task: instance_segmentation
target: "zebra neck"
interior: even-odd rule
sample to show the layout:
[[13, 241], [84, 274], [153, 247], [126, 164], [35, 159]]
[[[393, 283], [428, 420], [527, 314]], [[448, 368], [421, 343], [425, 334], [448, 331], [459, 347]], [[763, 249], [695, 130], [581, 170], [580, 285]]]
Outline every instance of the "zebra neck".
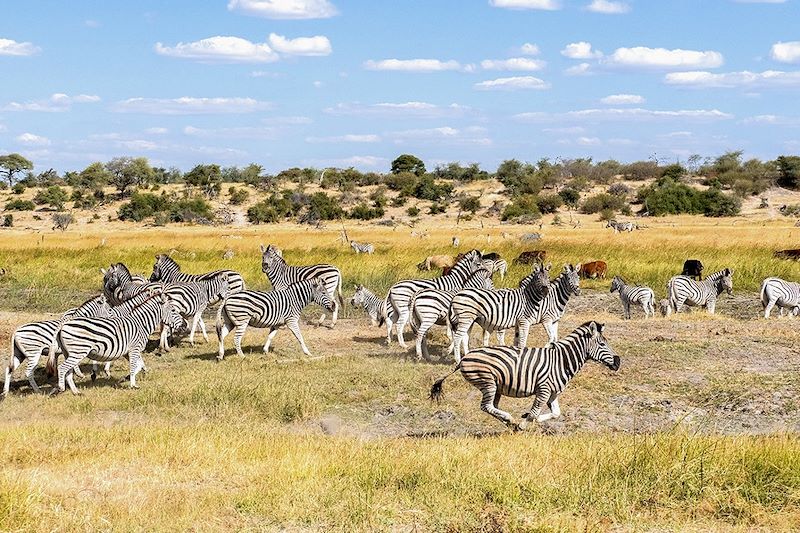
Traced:
[[554, 345], [553, 349], [556, 353], [561, 362], [561, 368], [560, 377], [564, 378], [562, 385], [564, 385], [572, 379], [582, 367], [585, 363], [587, 358], [587, 339], [583, 337], [568, 337]]
[[567, 284], [567, 277], [560, 277], [552, 284], [556, 286], [551, 288], [548, 294], [553, 293], [557, 305], [556, 306], [559, 311], [563, 311], [565, 309], [571, 293], [568, 289]]

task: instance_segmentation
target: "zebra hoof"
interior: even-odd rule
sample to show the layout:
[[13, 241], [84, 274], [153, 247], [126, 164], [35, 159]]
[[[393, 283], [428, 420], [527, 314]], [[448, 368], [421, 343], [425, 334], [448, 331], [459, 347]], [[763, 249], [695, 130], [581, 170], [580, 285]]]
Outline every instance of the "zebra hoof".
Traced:
[[59, 395], [59, 394], [64, 391], [61, 390], [57, 387], [56, 387], [52, 389], [48, 396], [49, 397], [51, 398]]

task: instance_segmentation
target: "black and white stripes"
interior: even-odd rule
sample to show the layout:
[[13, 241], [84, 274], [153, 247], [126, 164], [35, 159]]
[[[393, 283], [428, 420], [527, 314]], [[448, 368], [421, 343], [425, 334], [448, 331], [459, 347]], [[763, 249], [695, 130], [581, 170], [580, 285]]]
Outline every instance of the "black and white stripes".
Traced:
[[710, 314], [714, 314], [717, 298], [723, 292], [733, 295], [732, 269], [727, 268], [711, 275], [702, 281], [696, 281], [687, 276], [681, 275], [672, 277], [667, 284], [667, 293], [672, 312], [679, 312], [684, 305], [705, 307]]
[[796, 316], [800, 311], [800, 283], [786, 281], [776, 277], [770, 277], [763, 280], [760, 291], [760, 299], [764, 309], [764, 318], [769, 318], [772, 309], [777, 306], [782, 317], [784, 313], [787, 308], [791, 314]]
[[646, 317], [655, 316], [655, 296], [653, 290], [647, 287], [635, 285], [628, 285], [622, 277], [616, 275], [611, 282], [610, 293], [619, 292], [619, 296], [624, 308], [624, 316], [627, 320], [631, 318], [631, 304], [641, 305]]
[[351, 240], [350, 243], [351, 248], [358, 254], [363, 253], [371, 255], [374, 251], [374, 246], [370, 243], [361, 243]]

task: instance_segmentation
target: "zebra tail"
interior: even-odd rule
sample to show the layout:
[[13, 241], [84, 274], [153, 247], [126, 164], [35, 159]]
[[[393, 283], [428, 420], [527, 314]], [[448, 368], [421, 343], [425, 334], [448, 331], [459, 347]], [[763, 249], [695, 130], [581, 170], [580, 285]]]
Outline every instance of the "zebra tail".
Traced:
[[217, 310], [217, 315], [215, 325], [215, 329], [218, 339], [221, 339], [221, 332], [223, 324], [223, 310], [227, 301], [226, 297], [219, 306]]
[[460, 369], [461, 363], [459, 362], [449, 373], [436, 381], [435, 381], [430, 390], [429, 399], [432, 401], [440, 402], [443, 396], [443, 385], [444, 381], [454, 373]]
[[345, 303], [342, 292], [342, 278], [340, 274], [337, 287], [337, 291], [338, 301], [341, 308], [344, 309], [345, 305]]
[[765, 299], [765, 293], [767, 284], [765, 280], [762, 284], [760, 292], [760, 299], [762, 304], [762, 308], [766, 308], [767, 303]]
[[55, 376], [57, 372], [58, 354], [57, 346], [61, 344], [61, 350], [65, 353], [60, 337], [60, 330], [59, 330], [50, 345], [48, 351], [48, 358], [46, 364], [46, 374], [50, 377]]

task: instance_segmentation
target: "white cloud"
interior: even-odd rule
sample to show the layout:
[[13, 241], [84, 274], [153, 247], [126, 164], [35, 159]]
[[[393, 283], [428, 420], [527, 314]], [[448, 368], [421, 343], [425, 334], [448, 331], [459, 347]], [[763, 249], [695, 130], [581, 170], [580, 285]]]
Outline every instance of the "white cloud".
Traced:
[[381, 139], [379, 135], [371, 134], [344, 134], [346, 135], [323, 137], [308, 137], [304, 140], [309, 143], [373, 143], [380, 142]]
[[723, 56], [717, 51], [701, 51], [677, 49], [670, 50], [662, 48], [652, 48], [640, 46], [629, 48], [619, 48], [611, 55], [606, 58], [605, 63], [612, 66], [631, 68], [660, 69], [713, 68], [721, 66], [723, 62]]
[[420, 142], [441, 144], [448, 145], [469, 145], [473, 146], [478, 145], [485, 146], [493, 144], [491, 139], [487, 137], [487, 132], [486, 128], [478, 126], [471, 126], [464, 128], [456, 128], [448, 126], [442, 127], [413, 129], [391, 132], [385, 135], [389, 138], [393, 139], [396, 144], [405, 144], [411, 142]]
[[84, 21], [84, 25], [87, 27], [92, 28], [97, 28], [101, 26], [101, 24], [98, 20], [88, 19]]
[[604, 108], [600, 109], [586, 109], [559, 113], [537, 112], [522, 113], [514, 115], [515, 119], [526, 122], [578, 121], [585, 122], [598, 121], [653, 120], [668, 120], [672, 119], [695, 120], [714, 120], [733, 119], [733, 115], [716, 110], [678, 110], [674, 111], [654, 110], [639, 108]]
[[585, 128], [578, 126], [572, 127], [545, 128], [544, 127], [541, 131], [545, 133], [575, 134], [580, 134], [585, 133]]
[[302, 165], [316, 167], [328, 167], [341, 168], [352, 167], [365, 168], [388, 167], [390, 161], [386, 158], [375, 156], [361, 156], [357, 155], [352, 157], [329, 159], [314, 159], [302, 161]]
[[9, 39], [0, 38], [0, 56], [29, 56], [37, 54], [41, 49], [29, 42], [19, 42]]
[[276, 128], [268, 127], [248, 127], [248, 126], [224, 128], [198, 128], [191, 126], [187, 126], [183, 128], [183, 133], [188, 136], [203, 138], [215, 138], [230, 139], [234, 138], [241, 139], [273, 139], [277, 137], [277, 132]]
[[546, 61], [520, 57], [501, 60], [485, 60], [481, 61], [481, 67], [485, 70], [527, 71], [535, 71], [540, 70], [546, 65]]
[[101, 101], [100, 96], [83, 94], [72, 96], [62, 93], [54, 93], [48, 99], [23, 102], [11, 102], [2, 108], [4, 111], [26, 111], [49, 112], [64, 112], [69, 111], [73, 103], [95, 103]]
[[521, 54], [532, 56], [536, 56], [540, 54], [540, 49], [537, 44], [529, 43], [524, 43], [519, 50]]
[[548, 10], [557, 10], [561, 8], [560, 3], [556, 0], [489, 0], [489, 5], [495, 7], [519, 10], [525, 9]]
[[231, 36], [216, 36], [193, 42], [179, 43], [173, 47], [166, 46], [159, 42], [155, 46], [156, 53], [160, 55], [204, 62], [249, 63], [265, 63], [277, 61], [280, 57], [265, 43], [254, 43], [242, 38]]
[[274, 117], [263, 119], [264, 123], [276, 125], [302, 125], [314, 123], [310, 117], [300, 116], [285, 116], [283, 117]]
[[755, 72], [746, 71], [722, 73], [713, 73], [705, 71], [694, 71], [669, 73], [665, 77], [665, 83], [678, 86], [696, 88], [718, 88], [761, 87], [765, 88], [784, 87], [795, 87], [800, 86], [800, 71], [787, 72], [769, 70], [771, 71]]
[[792, 41], [790, 42], [780, 42], [776, 43], [772, 46], [770, 55], [774, 60], [785, 63], [800, 63], [800, 41]]
[[151, 134], [154, 135], [163, 135], [168, 133], [168, 129], [163, 127], [153, 127], [145, 129], [145, 133]]
[[332, 53], [332, 49], [331, 44], [328, 38], [324, 36], [302, 37], [291, 39], [285, 37], [274, 33], [269, 34], [269, 42], [273, 49], [278, 52], [287, 55], [310, 56], [326, 56]]
[[746, 124], [758, 124], [784, 126], [800, 126], [800, 117], [789, 117], [769, 114], [767, 115], [759, 115], [746, 118], [742, 122]]
[[307, 19], [330, 18], [339, 13], [333, 4], [327, 0], [229, 0], [228, 9], [232, 11], [238, 11], [248, 15], [257, 16], [272, 19]]
[[478, 90], [542, 90], [550, 88], [550, 84], [538, 78], [530, 76], [523, 76], [521, 77], [514, 77], [500, 78], [492, 80], [488, 80], [474, 84], [473, 87]]
[[629, 94], [616, 94], [614, 95], [610, 95], [601, 99], [601, 102], [605, 104], [614, 105], [641, 104], [645, 102], [645, 98], [639, 95]]
[[584, 62], [564, 70], [564, 74], [571, 76], [584, 76], [592, 74], [591, 67], [589, 63]]
[[251, 113], [265, 110], [271, 107], [270, 103], [249, 98], [207, 98], [183, 97], [171, 99], [149, 98], [138, 97], [117, 102], [111, 109], [116, 112], [129, 113], [177, 115], [208, 114], [236, 114]]
[[253, 78], [264, 78], [277, 79], [285, 76], [284, 74], [276, 72], [264, 71], [262, 70], [250, 71], [249, 76]]
[[589, 59], [601, 57], [603, 55], [600, 51], [592, 49], [592, 46], [589, 42], [582, 41], [568, 44], [561, 52], [562, 55], [571, 59]]
[[585, 8], [589, 11], [605, 14], [623, 14], [630, 11], [630, 6], [626, 3], [621, 1], [601, 0], [594, 0]]
[[51, 142], [48, 138], [34, 134], [25, 132], [14, 139], [21, 144], [29, 146], [47, 146], [51, 144]]
[[425, 72], [450, 71], [461, 70], [462, 66], [455, 60], [443, 61], [436, 59], [412, 59], [408, 60], [392, 59], [385, 59], [383, 60], [369, 60], [364, 63], [364, 68], [369, 70], [386, 71]]
[[454, 103], [444, 106], [425, 102], [411, 101], [400, 103], [380, 103], [372, 104], [350, 103], [340, 103], [324, 109], [325, 114], [339, 115], [384, 116], [398, 116], [402, 117], [411, 116], [422, 118], [437, 118], [447, 116], [462, 116], [473, 111], [470, 107]]

